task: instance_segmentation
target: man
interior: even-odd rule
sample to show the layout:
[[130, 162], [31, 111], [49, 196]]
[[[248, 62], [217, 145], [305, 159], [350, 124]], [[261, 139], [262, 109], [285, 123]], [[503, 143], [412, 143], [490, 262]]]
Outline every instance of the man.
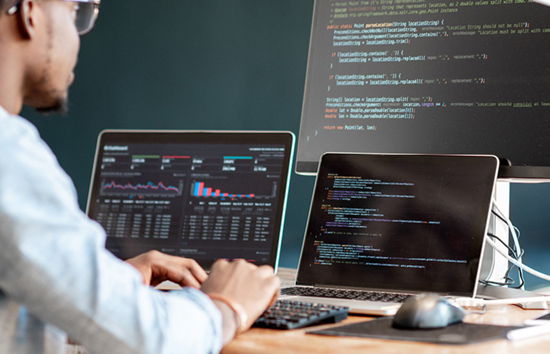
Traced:
[[[123, 263], [104, 249], [105, 234], [100, 226], [86, 217], [78, 208], [74, 187], [32, 125], [18, 116], [24, 104], [42, 111], [65, 111], [68, 97], [68, 87], [72, 82], [80, 44], [79, 34], [87, 33], [92, 28], [99, 9], [99, 0], [0, 0], [0, 353], [61, 353], [68, 336], [94, 353], [121, 353], [144, 352], [157, 353], [198, 352], [217, 352], [239, 331], [246, 330], [276, 297], [279, 283], [270, 267], [257, 267], [243, 261], [220, 261], [214, 264], [209, 276], [192, 260], [151, 252]], [[149, 287], [168, 279], [185, 286], [182, 291], [164, 293]]]

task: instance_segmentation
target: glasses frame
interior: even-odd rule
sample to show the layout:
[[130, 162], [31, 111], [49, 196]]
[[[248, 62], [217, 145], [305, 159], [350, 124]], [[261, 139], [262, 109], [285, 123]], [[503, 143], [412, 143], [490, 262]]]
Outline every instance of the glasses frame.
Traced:
[[[81, 3], [93, 3], [93, 13], [92, 18], [89, 25], [87, 29], [79, 30], [78, 32], [81, 36], [90, 32], [93, 28], [97, 19], [99, 12], [99, 8], [102, 0], [56, 0], [61, 1]], [[13, 15], [19, 10], [22, 0], [18, 0], [15, 4], [6, 11], [7, 15]]]

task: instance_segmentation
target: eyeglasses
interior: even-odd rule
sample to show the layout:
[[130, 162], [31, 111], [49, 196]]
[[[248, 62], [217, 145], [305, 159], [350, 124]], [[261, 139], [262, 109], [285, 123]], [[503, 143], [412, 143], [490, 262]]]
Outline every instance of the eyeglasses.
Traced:
[[[77, 3], [76, 11], [75, 25], [79, 34], [82, 35], [86, 34], [92, 30], [94, 26], [96, 20], [98, 16], [100, 4], [101, 0], [56, 0], [59, 1], [65, 1]], [[7, 15], [12, 15], [16, 13], [19, 9], [22, 0], [18, 0], [17, 3], [7, 10]]]

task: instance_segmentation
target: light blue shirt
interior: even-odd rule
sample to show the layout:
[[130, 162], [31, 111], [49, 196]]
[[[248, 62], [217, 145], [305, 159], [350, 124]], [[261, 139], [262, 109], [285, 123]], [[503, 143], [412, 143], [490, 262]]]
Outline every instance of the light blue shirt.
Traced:
[[83, 345], [90, 353], [207, 353], [221, 351], [221, 314], [207, 296], [195, 289], [187, 288], [182, 291], [165, 293], [143, 285], [141, 274], [131, 266], [119, 260], [104, 248], [106, 234], [100, 225], [90, 219], [79, 209], [76, 193], [71, 180], [63, 171], [48, 146], [41, 140], [35, 127], [21, 117], [10, 115], [0, 106], [0, 353], [62, 353], [67, 336]]

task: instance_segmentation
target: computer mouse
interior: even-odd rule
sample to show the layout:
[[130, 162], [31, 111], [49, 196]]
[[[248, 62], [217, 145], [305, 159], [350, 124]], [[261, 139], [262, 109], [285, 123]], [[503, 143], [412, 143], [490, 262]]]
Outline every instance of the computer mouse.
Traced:
[[423, 294], [408, 298], [402, 305], [394, 316], [393, 323], [393, 327], [416, 329], [422, 329], [441, 328], [452, 324], [462, 322], [467, 312], [461, 307], [451, 302], [445, 298], [435, 294]]

